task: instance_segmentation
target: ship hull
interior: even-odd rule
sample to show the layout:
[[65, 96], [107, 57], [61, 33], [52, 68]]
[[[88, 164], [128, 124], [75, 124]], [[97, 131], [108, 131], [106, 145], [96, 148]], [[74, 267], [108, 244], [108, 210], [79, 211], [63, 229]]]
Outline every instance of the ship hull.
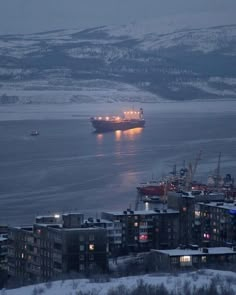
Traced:
[[164, 196], [165, 192], [165, 190], [164, 186], [158, 186], [146, 185], [148, 186], [138, 187], [137, 188], [138, 192], [143, 195], [154, 196]]
[[128, 120], [120, 121], [120, 122], [100, 120], [92, 119], [91, 122], [93, 127], [96, 131], [97, 132], [104, 132], [120, 130], [126, 130], [136, 128], [143, 128], [145, 125], [145, 120]]

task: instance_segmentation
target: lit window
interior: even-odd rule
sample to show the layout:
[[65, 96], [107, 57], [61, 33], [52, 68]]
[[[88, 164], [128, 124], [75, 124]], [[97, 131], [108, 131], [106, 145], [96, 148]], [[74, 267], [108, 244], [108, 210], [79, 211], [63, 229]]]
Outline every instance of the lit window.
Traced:
[[195, 217], [200, 217], [200, 211], [195, 211]]
[[182, 256], [181, 258], [180, 256], [180, 261], [183, 262], [187, 262], [191, 261], [191, 257], [189, 256]]
[[192, 264], [192, 260], [191, 256], [181, 256], [180, 259], [180, 264], [183, 266], [191, 266]]
[[138, 227], [138, 223], [136, 221], [134, 224], [135, 227]]
[[89, 249], [90, 251], [94, 251], [95, 247], [94, 244], [89, 244]]
[[147, 234], [142, 234], [139, 236], [139, 240], [142, 241], [147, 241], [148, 239], [148, 238]]
[[205, 239], [210, 239], [210, 234], [206, 233], [204, 233], [203, 236]]

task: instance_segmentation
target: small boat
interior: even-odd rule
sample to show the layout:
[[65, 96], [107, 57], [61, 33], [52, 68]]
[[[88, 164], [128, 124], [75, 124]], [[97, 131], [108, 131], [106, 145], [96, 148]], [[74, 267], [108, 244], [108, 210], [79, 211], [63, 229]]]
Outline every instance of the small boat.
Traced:
[[39, 135], [39, 131], [35, 130], [31, 131], [30, 135], [33, 136], [38, 136]]

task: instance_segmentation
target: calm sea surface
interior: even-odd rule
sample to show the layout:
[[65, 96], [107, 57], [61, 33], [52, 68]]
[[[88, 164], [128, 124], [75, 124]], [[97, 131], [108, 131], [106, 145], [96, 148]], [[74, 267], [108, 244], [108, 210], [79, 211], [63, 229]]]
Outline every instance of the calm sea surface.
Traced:
[[[167, 103], [151, 105], [142, 105], [145, 113], [146, 125], [144, 129], [138, 129], [100, 134], [94, 134], [88, 118], [94, 115], [119, 113], [125, 109], [125, 105], [117, 104], [91, 106], [87, 105], [33, 106], [10, 106], [0, 107], [0, 223], [15, 224], [21, 224], [32, 223], [35, 215], [79, 210], [87, 215], [98, 216], [101, 211], [125, 209], [134, 206], [136, 195], [136, 187], [139, 182], [148, 180], [152, 177], [158, 178], [172, 170], [174, 163], [180, 168], [184, 160], [188, 162], [193, 161], [200, 149], [202, 150], [202, 159], [199, 164], [196, 175], [196, 179], [206, 181], [208, 175], [216, 168], [218, 153], [222, 152], [222, 161], [221, 166], [222, 174], [231, 173], [236, 177], [236, 102], [202, 103]], [[34, 137], [29, 135], [32, 129], [40, 130], [40, 136]]]

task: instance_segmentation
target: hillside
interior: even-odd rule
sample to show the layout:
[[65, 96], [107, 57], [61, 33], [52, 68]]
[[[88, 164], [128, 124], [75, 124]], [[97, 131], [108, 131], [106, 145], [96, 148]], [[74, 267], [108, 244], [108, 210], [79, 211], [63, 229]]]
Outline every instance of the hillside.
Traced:
[[113, 102], [118, 101], [137, 102], [158, 102], [164, 99], [173, 100], [218, 99], [236, 99], [236, 22], [234, 16], [222, 14], [216, 15], [200, 14], [193, 16], [155, 20], [139, 23], [133, 23], [122, 26], [107, 26], [85, 29], [62, 30], [24, 35], [0, 35], [0, 103], [35, 103], [51, 102], [55, 103], [68, 102]]
[[[236, 294], [236, 278], [235, 273], [227, 271], [205, 270], [199, 270], [199, 271], [175, 274], [157, 274], [137, 276], [114, 279], [95, 278], [89, 279], [81, 279], [65, 280], [29, 286], [11, 290], [7, 290], [2, 294], [11, 295], [36, 295], [40, 294], [49, 295], [64, 295], [68, 294], [75, 295], [108, 295], [127, 294], [124, 290], [133, 290], [140, 291], [133, 294], [144, 294], [143, 292], [148, 289], [148, 286], [160, 287], [158, 294], [169, 295], [170, 293], [164, 292], [165, 290], [177, 295], [190, 294], [228, 295]], [[208, 293], [204, 292], [207, 287], [209, 287]], [[150, 292], [145, 292], [145, 294], [155, 294]]]

